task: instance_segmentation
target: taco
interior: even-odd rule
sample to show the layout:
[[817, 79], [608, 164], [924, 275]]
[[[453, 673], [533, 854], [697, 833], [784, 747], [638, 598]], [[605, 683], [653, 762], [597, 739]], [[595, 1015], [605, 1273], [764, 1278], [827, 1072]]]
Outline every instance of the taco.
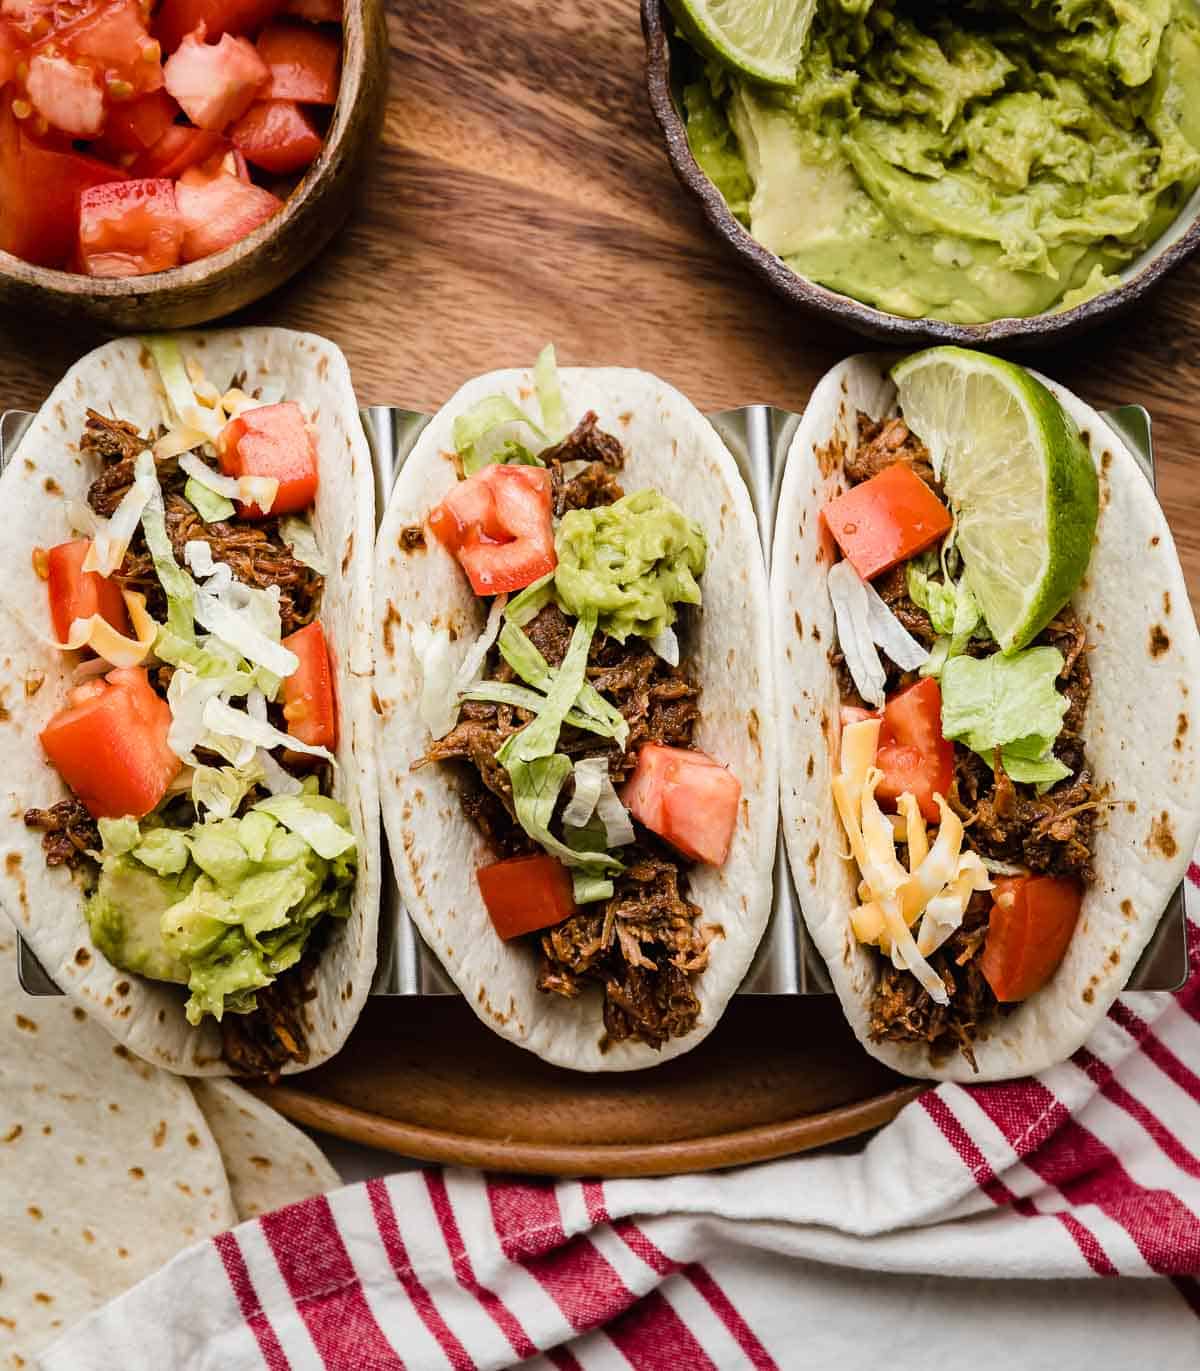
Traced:
[[467, 383], [434, 418], [405, 464], [382, 524], [377, 555], [378, 702], [385, 827], [406, 908], [476, 1013], [496, 1032], [564, 1067], [607, 1071], [647, 1067], [691, 1048], [711, 1030], [749, 966], [769, 916], [777, 803], [764, 564], [748, 494], [714, 429], [677, 391], [647, 373], [616, 369], [557, 369], [549, 348], [531, 371], [498, 371]]
[[1127, 981], [1186, 868], [1200, 830], [1200, 758], [1188, 694], [1200, 677], [1200, 643], [1170, 531], [1145, 477], [1117, 431], [1071, 393], [1008, 362], [943, 347], [902, 359], [857, 355], [833, 369], [816, 388], [789, 452], [777, 523], [772, 594], [779, 690], [794, 706], [781, 712], [782, 818], [789, 857], [806, 921], [857, 1036], [874, 1056], [915, 1077], [986, 1080], [1034, 1073], [1066, 1058], [1086, 1039]]
[[6, 575], [0, 590], [0, 651], [5, 705], [0, 750], [6, 796], [0, 827], [0, 902], [58, 986], [140, 1057], [182, 1074], [272, 1076], [315, 1065], [341, 1047], [369, 990], [376, 952], [379, 838], [370, 695], [373, 473], [345, 361], [336, 347], [312, 335], [262, 328], [111, 342], [74, 365], [36, 416], [0, 478]]

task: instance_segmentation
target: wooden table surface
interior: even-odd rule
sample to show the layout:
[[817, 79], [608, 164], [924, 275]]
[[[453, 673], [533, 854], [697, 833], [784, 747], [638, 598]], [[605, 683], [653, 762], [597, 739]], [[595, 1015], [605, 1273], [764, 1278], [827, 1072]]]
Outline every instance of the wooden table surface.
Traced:
[[[864, 343], [843, 331], [790, 311], [715, 240], [671, 173], [645, 96], [637, 0], [575, 0], [567, 5], [518, 0], [390, 0], [391, 90], [382, 148], [361, 204], [335, 244], [297, 280], [234, 319], [313, 329], [335, 340], [348, 355], [361, 400], [433, 409], [470, 375], [495, 367], [530, 362], [544, 341], [554, 340], [563, 363], [632, 365], [656, 371], [706, 409], [762, 401], [799, 409], [823, 370]], [[1140, 401], [1154, 414], [1160, 495], [1179, 545], [1194, 604], [1200, 606], [1200, 466], [1193, 457], [1200, 356], [1200, 264], [1197, 258], [1126, 319], [1059, 352], [1029, 359], [1099, 406]], [[0, 320], [0, 407], [36, 407], [67, 366], [101, 336], [42, 320], [10, 317]]]

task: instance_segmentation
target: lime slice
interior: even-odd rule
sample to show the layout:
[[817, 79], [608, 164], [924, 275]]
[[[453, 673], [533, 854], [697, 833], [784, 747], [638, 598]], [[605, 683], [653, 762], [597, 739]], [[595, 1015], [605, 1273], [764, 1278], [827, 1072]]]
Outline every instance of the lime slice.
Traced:
[[753, 79], [775, 85], [793, 85], [806, 42], [817, 0], [667, 0], [682, 30], [697, 46]]
[[1012, 653], [1029, 644], [1070, 598], [1088, 566], [1098, 514], [1098, 482], [1092, 458], [1073, 421], [1049, 390], [1024, 369], [1001, 359], [956, 347], [938, 347], [906, 357], [892, 369], [905, 421], [927, 446], [957, 521], [957, 542], [969, 584], [981, 606], [987, 625], [1003, 652]]

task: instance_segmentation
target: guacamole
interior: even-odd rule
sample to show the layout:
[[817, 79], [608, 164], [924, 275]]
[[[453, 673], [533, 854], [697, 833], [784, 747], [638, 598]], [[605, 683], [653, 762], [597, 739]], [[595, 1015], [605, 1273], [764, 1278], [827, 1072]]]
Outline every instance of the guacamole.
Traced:
[[697, 63], [684, 95], [689, 138], [698, 161], [754, 236], [802, 276], [896, 314], [974, 323], [1068, 307], [1111, 286], [1118, 272], [1162, 234], [1200, 183], [1200, 5], [1191, 0], [968, 0], [952, 5], [906, 0], [821, 0], [794, 88], [759, 87], [712, 61]]
[[113, 964], [127, 971], [188, 986], [187, 1019], [195, 1025], [208, 1013], [220, 1020], [225, 1012], [244, 1013], [256, 1008], [255, 994], [300, 959], [309, 938], [324, 916], [347, 917], [358, 854], [346, 810], [339, 802], [310, 790], [299, 795], [277, 796], [260, 801], [239, 818], [209, 820], [181, 830], [131, 819], [101, 820], [101, 872], [97, 889], [87, 902], [86, 914], [94, 942]]
[[695, 578], [703, 573], [707, 552], [704, 531], [667, 498], [649, 488], [627, 495], [610, 505], [569, 511], [563, 515], [556, 537], [557, 565], [554, 584], [562, 606], [574, 616], [596, 609], [599, 630], [623, 643], [631, 632], [652, 639], [674, 624], [676, 603], [701, 604], [701, 593]]

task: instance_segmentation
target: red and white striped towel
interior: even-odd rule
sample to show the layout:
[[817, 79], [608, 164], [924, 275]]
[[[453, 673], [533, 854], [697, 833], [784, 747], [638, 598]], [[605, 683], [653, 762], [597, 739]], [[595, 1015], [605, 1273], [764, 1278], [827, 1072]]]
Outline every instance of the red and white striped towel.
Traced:
[[[1057, 1278], [1054, 1287], [1020, 1284], [1018, 1310], [1002, 1320], [1005, 1295], [977, 1301], [961, 1331], [974, 1368], [1124, 1366], [1129, 1353], [1108, 1362], [1094, 1351], [1109, 1339], [1152, 1336], [1157, 1369], [1200, 1365], [1200, 1010], [1200, 924], [1188, 919], [1192, 976], [1181, 993], [1123, 996], [1084, 1051], [1034, 1080], [929, 1091], [855, 1155], [807, 1156], [729, 1173], [651, 1181], [541, 1183], [434, 1170], [375, 1180], [291, 1207], [191, 1249], [64, 1337], [42, 1358], [45, 1371], [282, 1371], [502, 1367], [532, 1357], [540, 1368], [823, 1366], [838, 1352], [841, 1366], [926, 1366], [933, 1328], [944, 1331], [950, 1310], [909, 1281], [901, 1302], [880, 1272], [952, 1277]], [[1086, 1275], [1166, 1276], [1167, 1282], [1110, 1285], [1065, 1332], [1044, 1301], [1076, 1301]], [[847, 1338], [863, 1356], [846, 1359]]]

